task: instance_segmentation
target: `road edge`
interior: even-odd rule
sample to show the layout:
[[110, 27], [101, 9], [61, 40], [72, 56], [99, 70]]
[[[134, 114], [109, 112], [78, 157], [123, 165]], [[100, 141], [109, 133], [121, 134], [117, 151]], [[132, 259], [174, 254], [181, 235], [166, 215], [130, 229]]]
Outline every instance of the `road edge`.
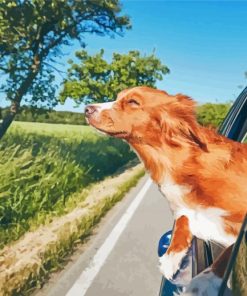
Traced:
[[[62, 217], [56, 219], [49, 225], [41, 227], [32, 233], [32, 240], [37, 240], [37, 245], [42, 245], [33, 250], [24, 250], [25, 246], [24, 242], [30, 240], [30, 233], [26, 234], [23, 238], [3, 249], [0, 253], [0, 261], [1, 265], [0, 278], [0, 295], [11, 295], [15, 294], [22, 295], [29, 295], [44, 284], [49, 277], [50, 273], [62, 268], [68, 260], [68, 256], [73, 253], [77, 245], [83, 243], [103, 216], [119, 201], [123, 198], [128, 191], [137, 184], [139, 180], [144, 174], [144, 170], [142, 165], [138, 165], [111, 179], [118, 181], [116, 187], [111, 189], [111, 194], [103, 195], [98, 200], [88, 203], [88, 208], [76, 208], [70, 213], [66, 215], [67, 220]], [[98, 186], [101, 185], [103, 189], [107, 180], [99, 183]], [[47, 237], [45, 244], [42, 239], [42, 233]], [[54, 227], [50, 232], [51, 225]], [[64, 223], [60, 223], [62, 218]], [[18, 254], [21, 256], [18, 259]]]

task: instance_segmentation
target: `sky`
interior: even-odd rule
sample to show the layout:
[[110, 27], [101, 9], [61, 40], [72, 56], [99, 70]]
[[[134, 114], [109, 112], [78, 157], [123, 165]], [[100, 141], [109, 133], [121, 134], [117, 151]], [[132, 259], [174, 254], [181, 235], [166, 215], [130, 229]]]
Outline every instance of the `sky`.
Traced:
[[[241, 90], [240, 85], [247, 85], [247, 80], [244, 75], [247, 70], [247, 1], [175, 1], [155, 0], [151, 1], [139, 0], [122, 0], [122, 13], [129, 15], [132, 25], [132, 29], [125, 32], [124, 37], [118, 37], [113, 38], [88, 35], [84, 37], [87, 44], [86, 50], [91, 54], [98, 52], [103, 47], [105, 51], [105, 56], [109, 61], [113, 52], [126, 53], [130, 50], [138, 50], [143, 54], [151, 54], [153, 50], [163, 63], [169, 67], [171, 73], [164, 76], [164, 80], [157, 83], [157, 87], [166, 91], [171, 94], [182, 93], [190, 96], [201, 104], [207, 102], [220, 102], [233, 101]], [[74, 56], [74, 52], [81, 48], [76, 44], [70, 48], [64, 50], [65, 55], [61, 61], [66, 65], [67, 60]], [[69, 110], [79, 112], [81, 108], [75, 110], [73, 101], [67, 100], [65, 104], [57, 106], [55, 110]], [[61, 80], [60, 76], [56, 75], [58, 84]]]

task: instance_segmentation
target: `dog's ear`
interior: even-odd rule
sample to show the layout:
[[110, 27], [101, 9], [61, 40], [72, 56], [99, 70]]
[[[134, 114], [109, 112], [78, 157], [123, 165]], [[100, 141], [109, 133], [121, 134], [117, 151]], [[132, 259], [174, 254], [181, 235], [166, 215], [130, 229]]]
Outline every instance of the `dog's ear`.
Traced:
[[162, 132], [167, 143], [172, 146], [177, 147], [182, 147], [184, 141], [198, 147], [204, 151], [208, 151], [204, 135], [196, 121], [195, 108], [195, 102], [190, 98], [186, 96], [180, 94], [176, 96], [176, 101], [166, 104], [160, 108], [159, 117], [159, 121], [161, 126]]
[[169, 145], [173, 147], [181, 147], [181, 145], [174, 135], [173, 135], [175, 128], [174, 126], [173, 128], [174, 123], [171, 117], [168, 112], [168, 108], [167, 104], [164, 104], [155, 109], [152, 116], [155, 120], [156, 124], [160, 130], [161, 134], [161, 139], [163, 140]]
[[195, 109], [196, 105], [195, 101], [190, 98], [190, 97], [179, 94], [176, 97], [182, 108], [182, 113], [181, 115], [183, 119], [184, 117], [183, 131], [185, 136], [191, 143], [196, 145], [204, 151], [208, 152], [207, 145], [206, 146], [205, 136], [201, 130], [196, 120], [196, 114]]
[[195, 145], [202, 149], [203, 151], [208, 152], [208, 150], [206, 142], [202, 133], [197, 126], [195, 127], [189, 126], [187, 130], [184, 134], [184, 135], [188, 140], [191, 144]]

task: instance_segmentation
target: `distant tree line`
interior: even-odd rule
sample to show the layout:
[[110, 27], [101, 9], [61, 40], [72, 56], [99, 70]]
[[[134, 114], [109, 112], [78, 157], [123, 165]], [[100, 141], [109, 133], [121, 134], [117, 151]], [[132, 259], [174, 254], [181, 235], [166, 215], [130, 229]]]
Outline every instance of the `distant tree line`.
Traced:
[[[83, 113], [79, 113], [66, 111], [58, 111], [41, 108], [23, 106], [20, 111], [22, 111], [16, 115], [15, 120], [18, 121], [35, 122], [64, 124], [85, 125], [86, 123], [85, 118]], [[207, 103], [197, 107], [197, 119], [201, 125], [207, 126], [218, 127], [225, 117], [230, 108], [231, 104], [229, 103], [220, 103], [222, 104], [214, 103]], [[0, 120], [6, 116], [7, 108], [2, 108], [4, 109], [0, 109]]]
[[[85, 125], [86, 123], [85, 118], [83, 113], [72, 112], [66, 111], [58, 111], [41, 108], [36, 107], [32, 107], [22, 106], [24, 107], [19, 107], [21, 108], [21, 112], [16, 115], [15, 120], [15, 121], [34, 122], [48, 123], [61, 124], [62, 124]], [[0, 120], [5, 117], [7, 112], [9, 112], [7, 108], [0, 108]]]

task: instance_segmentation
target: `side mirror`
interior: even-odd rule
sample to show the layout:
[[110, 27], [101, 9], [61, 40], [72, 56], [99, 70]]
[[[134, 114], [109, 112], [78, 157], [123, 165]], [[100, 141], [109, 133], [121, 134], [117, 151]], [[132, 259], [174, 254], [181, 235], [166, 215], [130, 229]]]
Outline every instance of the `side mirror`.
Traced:
[[172, 235], [172, 230], [171, 230], [167, 232], [163, 235], [161, 237], [158, 244], [158, 256], [161, 257], [165, 254], [170, 244]]

